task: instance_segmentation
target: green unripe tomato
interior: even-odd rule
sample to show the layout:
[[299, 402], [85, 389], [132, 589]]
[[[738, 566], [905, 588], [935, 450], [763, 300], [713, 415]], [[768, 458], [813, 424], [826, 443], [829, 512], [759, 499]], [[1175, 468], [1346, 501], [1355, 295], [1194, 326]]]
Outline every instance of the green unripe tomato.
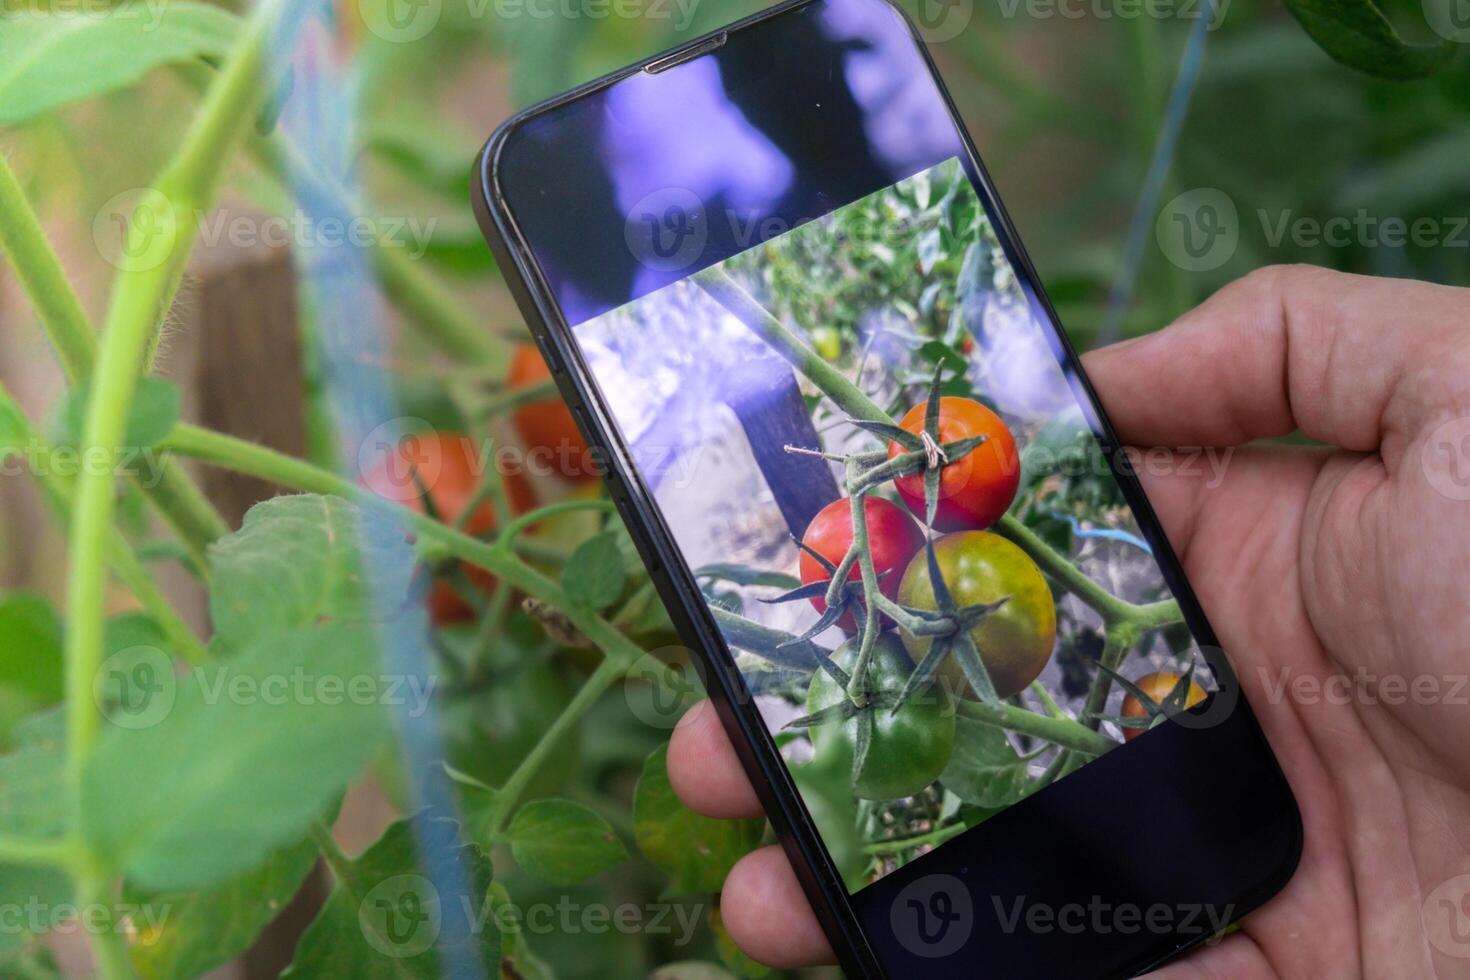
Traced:
[[[1019, 693], [1038, 677], [1052, 653], [1056, 638], [1055, 599], [1041, 571], [1025, 552], [1010, 541], [991, 532], [975, 531], [946, 534], [934, 543], [938, 566], [957, 608], [1008, 599], [1006, 603], [970, 631], [998, 695], [1003, 698]], [[921, 551], [909, 564], [899, 588], [900, 605], [930, 611], [938, 608], [925, 554]], [[970, 698], [974, 694], [954, 656], [944, 661], [936, 676], [950, 690]], [[914, 663], [922, 662], [933, 639], [903, 634], [902, 641]]]
[[[861, 766], [854, 768], [856, 743], [860, 718], [857, 714], [842, 720], [834, 720], [812, 727], [809, 732], [818, 762], [842, 766], [842, 771], [851, 772], [854, 795], [871, 800], [896, 800], [916, 795], [937, 779], [952, 756], [955, 734], [955, 705], [949, 693], [933, 684], [914, 692], [908, 701], [894, 713], [891, 700], [885, 705], [880, 702], [884, 692], [897, 697], [913, 669], [899, 641], [890, 634], [879, 635], [869, 666], [869, 690], [879, 696], [879, 706], [862, 709], [872, 720], [872, 734], [868, 750]], [[807, 699], [808, 714], [845, 702], [847, 694], [831, 676], [820, 668], [813, 676]], [[859, 641], [855, 639], [841, 645], [832, 657], [849, 674], [855, 666]]]

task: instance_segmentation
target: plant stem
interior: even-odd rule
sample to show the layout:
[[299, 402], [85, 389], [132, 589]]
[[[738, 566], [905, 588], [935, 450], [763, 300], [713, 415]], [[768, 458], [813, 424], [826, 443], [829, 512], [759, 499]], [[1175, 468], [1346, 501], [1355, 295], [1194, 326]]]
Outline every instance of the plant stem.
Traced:
[[1098, 717], [1105, 706], [1112, 686], [1113, 674], [1121, 665], [1128, 651], [1137, 640], [1138, 632], [1136, 628], [1128, 624], [1109, 626], [1104, 635], [1104, 646], [1099, 656], [1099, 667], [1084, 703], [1080, 719], [1083, 724], [1094, 730], [1099, 728]]
[[748, 651], [783, 667], [808, 672], [814, 671], [827, 653], [810, 641], [785, 646], [795, 638], [785, 632], [761, 625], [711, 603], [709, 608], [725, 640], [730, 646]]
[[495, 815], [489, 824], [489, 835], [492, 840], [499, 836], [508, 822], [519, 799], [564, 736], [614, 683], [623, 678], [636, 660], [615, 652], [605, 651], [605, 658], [583, 684], [555, 720], [496, 793]]
[[1031, 692], [1036, 696], [1050, 716], [1056, 718], [1063, 718], [1068, 717], [1043, 684], [1039, 681], [1033, 681], [1030, 687]]
[[18, 278], [31, 300], [69, 380], [74, 383], [89, 376], [96, 353], [96, 340], [90, 322], [15, 175], [4, 156], [0, 153], [0, 213], [5, 219], [0, 225], [0, 245], [7, 253]]
[[37, 867], [71, 867], [79, 854], [75, 841], [68, 839], [35, 839], [16, 836], [0, 835], [0, 862]]
[[861, 419], [894, 423], [889, 415], [855, 386], [840, 372], [788, 330], [779, 320], [763, 307], [731, 277], [717, 265], [696, 273], [692, 280], [728, 311], [764, 340], [795, 368], [809, 379], [849, 415]]
[[879, 841], [862, 846], [863, 854], [876, 855], [897, 853], [928, 845], [938, 845], [970, 829], [963, 823], [955, 823], [934, 829], [924, 834], [912, 837]]
[[[95, 332], [36, 216], [6, 160], [0, 154], [0, 211], [7, 219], [0, 227], [0, 242], [38, 314], [43, 329], [56, 350], [69, 384], [83, 383], [91, 374], [99, 351]], [[157, 484], [143, 489], [178, 534], [200, 569], [207, 569], [205, 548], [228, 532], [223, 519], [187, 475], [166, 459]]]
[[[109, 537], [109, 560], [117, 576], [162, 630], [174, 649], [191, 664], [204, 663], [209, 655], [196, 636], [181, 619], [143, 566], [137, 555], [122, 532], [113, 527]], [[4, 386], [0, 383], [0, 450], [10, 447], [22, 448], [39, 459], [55, 458], [53, 448], [44, 442]], [[28, 469], [62, 522], [68, 521], [74, 494], [72, 481], [34, 464]]]
[[352, 861], [344, 854], [333, 835], [330, 827], [320, 821], [314, 821], [309, 829], [309, 835], [335, 878], [339, 883], [347, 881], [350, 875]]
[[[127, 946], [114, 918], [115, 901], [110, 877], [104, 869], [89, 866], [77, 875], [76, 903], [80, 909], [88, 910], [88, 929], [95, 958], [96, 975], [103, 980], [120, 980], [134, 976]], [[100, 922], [90, 916], [100, 916]]]
[[[486, 543], [404, 506], [390, 502], [329, 471], [262, 446], [190, 425], [179, 425], [162, 445], [186, 456], [299, 491], [338, 496], [389, 512], [419, 536], [439, 543], [451, 555], [487, 570], [531, 597], [564, 611], [573, 624], [607, 655], [620, 654], [635, 658], [644, 651], [603, 618], [572, 603], [557, 584], [498, 545]], [[531, 523], [564, 510], [612, 507], [609, 501], [565, 501], [523, 516]]]
[[[107, 570], [104, 562], [113, 528], [116, 464], [139, 379], [169, 291], [183, 267], [199, 227], [194, 217], [214, 197], [231, 151], [253, 119], [260, 100], [259, 83], [270, 33], [284, 0], [267, 0], [256, 11], [206, 99], [174, 161], [166, 168], [154, 187], [164, 204], [156, 227], [134, 222], [128, 228], [129, 254], [154, 260], [121, 272], [114, 284], [107, 321], [92, 380], [80, 449], [103, 459], [106, 465], [85, 469], [78, 480], [72, 510], [67, 589], [66, 672], [66, 776], [73, 807], [80, 803], [87, 764], [100, 730], [101, 717], [92, 698], [92, 683], [102, 662]], [[127, 977], [131, 972], [123, 938], [109, 927], [91, 936], [101, 977]], [[109, 906], [112, 875], [99, 856], [91, 855], [75, 877], [79, 902]]]
[[1005, 514], [994, 528], [996, 532], [1009, 539], [1029, 555], [1043, 571], [1097, 612], [1108, 622], [1121, 621], [1129, 618], [1131, 611], [1128, 603], [1112, 595], [1084, 574], [1076, 566], [1050, 547], [1013, 515]]
[[612, 501], [600, 498], [587, 500], [567, 500], [554, 503], [520, 516], [509, 523], [496, 539], [496, 547], [504, 552], [509, 550], [517, 536], [527, 528], [543, 520], [565, 513], [592, 510], [607, 512], [615, 512], [615, 506]]
[[1057, 745], [1088, 756], [1100, 756], [1120, 744], [1072, 719], [1050, 717], [1004, 702], [988, 703], [961, 698], [957, 701], [959, 714], [973, 721], [1047, 740]]

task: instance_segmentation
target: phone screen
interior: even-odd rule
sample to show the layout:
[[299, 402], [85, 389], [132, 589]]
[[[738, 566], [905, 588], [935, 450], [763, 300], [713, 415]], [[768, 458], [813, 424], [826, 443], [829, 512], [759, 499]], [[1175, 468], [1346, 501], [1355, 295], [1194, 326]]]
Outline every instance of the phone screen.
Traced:
[[831, 0], [749, 28], [758, 36], [652, 76], [644, 71], [531, 120], [499, 161], [506, 200], [556, 297], [586, 368], [850, 892], [858, 892], [1114, 752], [1208, 697], [1215, 682], [1155, 552], [1166, 546], [1116, 472], [1127, 458], [1109, 444], [1055, 325], [915, 41], [890, 8], [873, 0]]

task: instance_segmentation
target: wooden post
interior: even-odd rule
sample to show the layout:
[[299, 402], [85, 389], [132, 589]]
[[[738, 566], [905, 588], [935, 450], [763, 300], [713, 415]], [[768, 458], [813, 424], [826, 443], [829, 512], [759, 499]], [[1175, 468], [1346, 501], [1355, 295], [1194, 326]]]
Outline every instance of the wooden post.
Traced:
[[[176, 309], [183, 323], [178, 332], [180, 351], [164, 350], [171, 373], [185, 385], [186, 416], [197, 419], [204, 426], [298, 457], [306, 452], [304, 368], [295, 274], [289, 249], [261, 244], [248, 247], [224, 245], [198, 250], [191, 266], [189, 291]], [[280, 492], [280, 487], [213, 468], [200, 470], [203, 487], [231, 527], [237, 527], [249, 507]]]
[[741, 423], [753, 455], [774, 495], [791, 535], [799, 539], [816, 513], [841, 495], [829, 462], [815, 457], [785, 452], [786, 445], [818, 450], [823, 445], [813, 425], [793, 370], [784, 362], [774, 358], [763, 358], [747, 362], [735, 370], [732, 388], [736, 393], [727, 403]]

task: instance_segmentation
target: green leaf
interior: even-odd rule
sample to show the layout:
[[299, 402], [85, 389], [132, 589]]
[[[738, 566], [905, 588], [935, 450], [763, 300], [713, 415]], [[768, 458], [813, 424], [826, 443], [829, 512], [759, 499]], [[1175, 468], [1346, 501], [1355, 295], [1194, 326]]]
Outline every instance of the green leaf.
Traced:
[[[59, 839], [69, 831], [71, 821], [64, 775], [61, 709], [55, 709], [16, 728], [17, 750], [0, 758], [0, 828], [15, 835], [40, 839]], [[73, 896], [70, 879], [61, 870], [0, 863], [0, 896], [23, 913], [22, 920], [10, 928], [0, 929], [0, 954], [23, 947], [32, 937], [54, 927]], [[37, 910], [34, 918], [23, 911], [29, 907]]]
[[216, 632], [215, 643], [228, 653], [280, 631], [327, 622], [379, 622], [400, 612], [402, 607], [378, 609], [375, 593], [407, 601], [415, 558], [411, 544], [396, 527], [339, 498], [314, 495], [277, 496], [250, 509], [239, 531], [213, 545], [209, 553], [213, 576], [211, 611]]
[[68, 103], [90, 98], [133, 84], [155, 67], [205, 57], [222, 58], [229, 50], [238, 32], [239, 18], [214, 5], [176, 0], [163, 4], [137, 2], [124, 4], [109, 12], [44, 15], [32, 10], [0, 20], [0, 125], [17, 125]]
[[981, 807], [996, 808], [1012, 805], [1029, 794], [1027, 767], [1000, 729], [960, 716], [957, 720], [953, 754], [940, 779], [943, 786], [964, 801]]
[[185, 679], [163, 678], [158, 689], [172, 698], [161, 719], [151, 711], [114, 726], [102, 737], [88, 762], [82, 785], [82, 832], [99, 854], [142, 886], [157, 889], [193, 889], [212, 884], [261, 863], [270, 852], [301, 836], [374, 755], [387, 727], [383, 703], [398, 688], [379, 674], [376, 637], [367, 629], [336, 625], [268, 637], [229, 664], [195, 671]]
[[604, 818], [585, 806], [566, 800], [553, 799], [531, 802], [518, 810], [507, 831], [513, 857], [525, 871], [554, 884], [570, 885], [591, 877], [618, 864], [628, 857], [627, 849]]
[[666, 770], [667, 744], [647, 756], [634, 796], [635, 835], [639, 848], [648, 859], [671, 877], [675, 893], [717, 892], [722, 886], [725, 876], [740, 857], [754, 849], [760, 842], [764, 827], [764, 820], [714, 820], [695, 813], [684, 806], [672, 789]]
[[1333, 58], [1355, 69], [1378, 77], [1396, 80], [1419, 79], [1433, 74], [1453, 60], [1457, 45], [1447, 38], [1431, 44], [1410, 44], [1398, 32], [1378, 4], [1370, 0], [1286, 0], [1286, 5], [1314, 41]]
[[262, 864], [211, 889], [194, 893], [150, 892], [129, 887], [125, 891], [126, 901], [136, 907], [132, 917], [139, 932], [130, 947], [131, 965], [142, 980], [171, 980], [195, 977], [224, 964], [249, 948], [263, 929], [289, 903], [316, 862], [318, 849], [309, 839], [272, 853]]
[[[153, 376], [140, 379], [139, 385], [120, 449], [127, 452], [140, 452], [154, 447], [169, 435], [181, 418], [181, 391], [172, 383]], [[54, 435], [56, 443], [71, 446], [80, 446], [91, 387], [85, 382], [66, 394], [58, 409]]]
[[280, 976], [294, 980], [313, 978], [368, 980], [409, 978], [438, 979], [449, 974], [441, 970], [440, 951], [457, 947], [497, 974], [501, 958], [501, 938], [491, 907], [492, 866], [487, 856], [472, 844], [456, 847], [451, 853], [473, 898], [467, 907], [460, 901], [443, 900], [423, 870], [409, 821], [395, 822], [374, 845], [354, 861], [333, 863], [337, 883], [330, 897], [299, 942], [291, 966]]
[[623, 590], [626, 572], [616, 532], [605, 532], [586, 541], [574, 552], [562, 573], [562, 586], [572, 601], [593, 609], [604, 609], [618, 599]]
[[56, 611], [49, 601], [38, 595], [18, 593], [7, 596], [0, 604], [0, 685], [21, 691], [45, 703], [53, 703], [63, 696], [62, 626]]

